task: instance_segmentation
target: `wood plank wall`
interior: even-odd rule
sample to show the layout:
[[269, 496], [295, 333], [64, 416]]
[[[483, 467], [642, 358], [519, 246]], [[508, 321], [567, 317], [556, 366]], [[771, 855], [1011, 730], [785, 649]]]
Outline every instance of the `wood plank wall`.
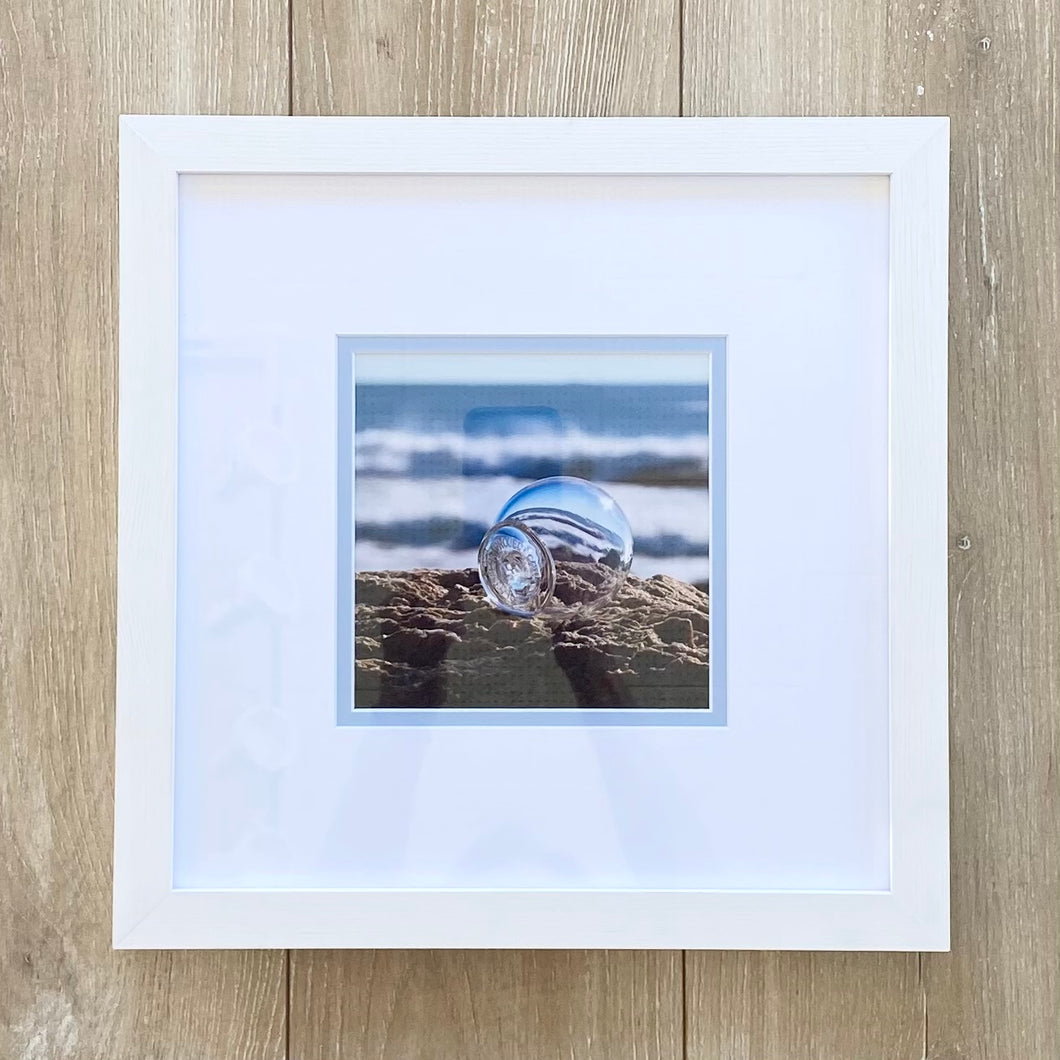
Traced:
[[[1060, 842], [1056, 761], [1060, 707], [1060, 367], [1057, 6], [1048, 0], [489, 0], [0, 0], [0, 1059], [359, 1060], [533, 1060], [556, 1057], [646, 1060], [1056, 1060], [1060, 1055]], [[951, 114], [953, 121], [950, 422], [954, 952], [950, 955], [310, 952], [113, 954], [109, 942], [116, 500], [116, 115], [130, 111], [331, 114]]]

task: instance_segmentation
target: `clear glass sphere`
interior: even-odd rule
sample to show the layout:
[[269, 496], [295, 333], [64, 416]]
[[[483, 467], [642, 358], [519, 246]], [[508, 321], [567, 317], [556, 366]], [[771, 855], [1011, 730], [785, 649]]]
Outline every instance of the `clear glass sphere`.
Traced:
[[624, 582], [632, 561], [633, 539], [628, 520], [611, 495], [588, 481], [571, 477], [545, 478], [521, 489], [508, 500], [480, 544], [478, 560], [481, 583], [490, 602], [502, 611], [521, 616], [566, 617], [584, 613], [612, 599]]

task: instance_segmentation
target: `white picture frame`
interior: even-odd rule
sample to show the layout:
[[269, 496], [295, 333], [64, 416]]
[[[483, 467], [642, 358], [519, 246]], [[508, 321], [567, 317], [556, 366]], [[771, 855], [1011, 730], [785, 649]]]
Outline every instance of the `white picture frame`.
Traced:
[[[337, 947], [650, 948], [945, 950], [949, 944], [947, 552], [947, 355], [948, 120], [944, 118], [552, 119], [477, 119], [125, 116], [120, 129], [120, 351], [117, 683], [113, 938], [115, 948]], [[560, 888], [404, 887], [174, 887], [178, 320], [178, 182], [182, 174], [316, 174], [729, 176], [879, 176], [888, 180], [887, 441], [887, 782], [890, 831], [889, 887], [883, 889]]]

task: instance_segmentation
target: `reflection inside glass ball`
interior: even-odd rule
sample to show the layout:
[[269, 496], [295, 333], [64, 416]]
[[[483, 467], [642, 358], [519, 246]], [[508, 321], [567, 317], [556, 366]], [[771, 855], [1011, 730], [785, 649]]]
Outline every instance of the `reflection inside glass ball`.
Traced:
[[632, 561], [633, 539], [628, 520], [609, 493], [589, 482], [568, 476], [542, 479], [520, 490], [507, 501], [481, 542], [478, 555], [480, 578], [487, 597], [496, 608], [521, 616], [567, 617], [592, 610], [612, 599], [626, 579]]

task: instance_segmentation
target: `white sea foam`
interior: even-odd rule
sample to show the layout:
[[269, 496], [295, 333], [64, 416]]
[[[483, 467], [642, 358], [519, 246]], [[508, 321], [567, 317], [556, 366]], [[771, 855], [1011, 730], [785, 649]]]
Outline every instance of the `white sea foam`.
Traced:
[[618, 436], [590, 434], [575, 428], [554, 433], [544, 428], [505, 435], [476, 435], [459, 432], [423, 432], [386, 428], [370, 428], [355, 433], [356, 470], [389, 475], [414, 474], [417, 468], [427, 464], [458, 469], [469, 464], [499, 472], [510, 471], [529, 461], [540, 462], [552, 461], [566, 466], [590, 462], [599, 465], [594, 476], [614, 480], [652, 473], [664, 475], [676, 465], [687, 474], [706, 473], [709, 441], [703, 432], [677, 436], [655, 435]]
[[[381, 528], [398, 524], [408, 528], [433, 522], [439, 524], [447, 521], [484, 528], [491, 525], [502, 506], [517, 490], [528, 484], [528, 480], [505, 476], [463, 477], [457, 476], [435, 479], [407, 479], [362, 475], [355, 480], [355, 519], [357, 523]], [[635, 538], [643, 541], [669, 536], [680, 539], [692, 546], [706, 546], [710, 539], [708, 488], [658, 487], [624, 483], [604, 483], [605, 487], [626, 514]]]

